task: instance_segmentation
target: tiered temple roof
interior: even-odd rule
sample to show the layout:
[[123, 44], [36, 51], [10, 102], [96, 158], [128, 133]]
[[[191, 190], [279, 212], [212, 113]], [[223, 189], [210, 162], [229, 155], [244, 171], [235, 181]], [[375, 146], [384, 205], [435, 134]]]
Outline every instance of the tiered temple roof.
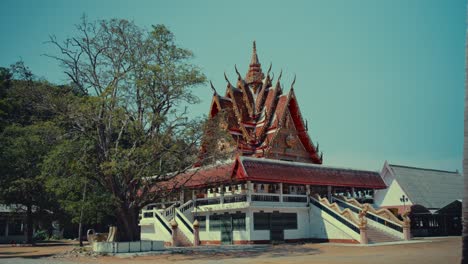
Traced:
[[319, 154], [318, 144], [314, 144], [308, 134], [308, 128], [301, 115], [294, 90], [294, 80], [288, 93], [284, 94], [281, 79], [281, 72], [275, 82], [270, 74], [271, 64], [265, 76], [258, 58], [255, 41], [254, 43], [252, 56], [248, 71], [243, 79], [236, 66], [235, 69], [238, 77], [235, 87], [226, 76], [227, 86], [225, 95], [220, 95], [212, 85], [214, 93], [209, 114], [209, 118], [214, 118], [219, 112], [224, 112], [228, 131], [232, 136], [237, 146], [237, 154], [243, 156], [259, 157], [317, 164], [322, 164], [323, 159], [321, 153]]

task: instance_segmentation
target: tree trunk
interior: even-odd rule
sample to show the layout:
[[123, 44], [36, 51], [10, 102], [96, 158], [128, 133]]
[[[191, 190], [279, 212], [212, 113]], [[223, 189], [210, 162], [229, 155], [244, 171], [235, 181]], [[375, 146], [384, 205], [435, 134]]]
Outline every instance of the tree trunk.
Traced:
[[137, 241], [140, 239], [140, 235], [138, 223], [138, 218], [139, 208], [120, 208], [119, 211], [118, 227], [117, 231], [119, 235], [118, 240], [121, 241]]
[[463, 222], [462, 241], [462, 253], [461, 264], [468, 264], [468, 79], [467, 81], [468, 75], [468, 34], [466, 35], [465, 52], [465, 94], [464, 117], [464, 135], [463, 158], [463, 167], [464, 187], [462, 215]]
[[25, 243], [28, 244], [32, 244], [33, 242], [33, 228], [32, 209], [32, 205], [27, 205], [26, 219], [25, 234]]

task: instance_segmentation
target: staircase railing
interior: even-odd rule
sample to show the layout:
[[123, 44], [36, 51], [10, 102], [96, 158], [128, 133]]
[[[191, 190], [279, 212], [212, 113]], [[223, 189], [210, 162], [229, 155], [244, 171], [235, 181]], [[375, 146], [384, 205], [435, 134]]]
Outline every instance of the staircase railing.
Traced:
[[163, 216], [169, 221], [174, 217], [175, 209], [178, 204], [179, 203], [175, 203], [173, 204], [167, 208], [162, 212]]
[[367, 212], [366, 217], [369, 219], [379, 223], [399, 232], [403, 232], [403, 227], [409, 227], [410, 221], [408, 216], [406, 215], [403, 216], [403, 221], [397, 218], [392, 212], [385, 208], [377, 209], [374, 208], [368, 204], [363, 204], [359, 203], [356, 199], [352, 198], [347, 198], [342, 196], [338, 196], [333, 198], [333, 200], [343, 207], [348, 208], [353, 211], [357, 213], [362, 210], [366, 210]]
[[357, 219], [351, 210], [347, 208], [342, 211], [336, 203], [330, 203], [327, 198], [322, 198], [318, 195], [315, 197], [311, 197], [310, 202], [316, 206], [320, 209], [326, 212], [340, 222], [355, 232], [360, 234], [360, 227], [365, 227], [365, 223], [359, 219]]

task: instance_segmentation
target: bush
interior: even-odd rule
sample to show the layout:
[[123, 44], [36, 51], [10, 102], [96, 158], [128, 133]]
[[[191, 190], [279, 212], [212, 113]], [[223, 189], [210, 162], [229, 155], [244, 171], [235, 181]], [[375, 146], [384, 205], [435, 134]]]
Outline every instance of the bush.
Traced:
[[38, 231], [34, 233], [33, 238], [34, 241], [42, 241], [47, 239], [48, 238], [48, 234], [46, 230], [38, 230]]

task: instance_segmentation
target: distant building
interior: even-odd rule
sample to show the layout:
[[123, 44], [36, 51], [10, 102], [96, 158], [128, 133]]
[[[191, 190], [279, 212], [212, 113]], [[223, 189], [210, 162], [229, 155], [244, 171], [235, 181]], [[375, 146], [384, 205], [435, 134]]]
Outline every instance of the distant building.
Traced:
[[20, 206], [16, 205], [12, 205], [8, 206], [9, 205], [0, 204], [0, 243], [9, 243], [14, 242], [18, 243], [25, 240], [24, 231], [24, 227], [25, 209]]
[[[374, 202], [377, 207], [381, 207], [395, 209], [401, 214], [404, 210], [404, 206], [410, 208], [414, 205], [422, 206], [432, 213], [463, 197], [463, 178], [458, 171], [448, 171], [413, 167], [390, 164], [386, 161], [381, 172], [381, 176], [388, 188], [376, 191], [374, 197]], [[405, 205], [401, 199], [403, 195], [408, 198], [408, 201], [404, 201]]]
[[448, 171], [413, 167], [390, 164], [386, 161], [380, 174], [388, 188], [375, 191], [374, 200], [375, 207], [386, 208], [395, 212], [401, 213], [406, 210], [410, 210], [411, 226], [413, 236], [428, 236], [457, 235], [461, 235], [461, 200], [463, 196], [463, 189], [464, 183], [463, 178], [458, 171]]

